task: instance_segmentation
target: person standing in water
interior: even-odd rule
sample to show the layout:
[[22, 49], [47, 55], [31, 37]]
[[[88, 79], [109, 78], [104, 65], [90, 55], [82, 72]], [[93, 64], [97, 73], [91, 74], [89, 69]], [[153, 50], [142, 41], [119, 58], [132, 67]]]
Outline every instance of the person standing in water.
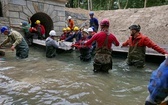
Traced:
[[27, 43], [23, 37], [19, 32], [12, 30], [11, 30], [6, 26], [2, 26], [1, 29], [1, 33], [2, 33], [7, 36], [7, 39], [3, 41], [0, 45], [0, 48], [6, 44], [10, 42], [11, 42], [12, 46], [11, 45], [11, 49], [13, 52], [16, 48], [16, 57], [20, 59], [23, 59], [28, 57], [29, 52], [29, 48]]
[[90, 39], [84, 44], [87, 46], [92, 46], [90, 45], [94, 42], [98, 43], [97, 44], [95, 52], [96, 53], [94, 57], [94, 61], [93, 66], [94, 67], [93, 71], [96, 72], [108, 72], [110, 68], [111, 70], [112, 68], [112, 51], [111, 47], [113, 43], [115, 46], [119, 46], [119, 42], [115, 36], [114, 34], [113, 36], [113, 34], [109, 32], [109, 29], [110, 23], [108, 19], [103, 19], [100, 24], [101, 31], [97, 33]]

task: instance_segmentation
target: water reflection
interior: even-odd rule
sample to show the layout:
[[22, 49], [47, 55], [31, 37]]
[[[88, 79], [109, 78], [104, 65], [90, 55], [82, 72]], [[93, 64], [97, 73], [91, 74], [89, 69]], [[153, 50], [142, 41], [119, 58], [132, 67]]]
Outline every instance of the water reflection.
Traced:
[[116, 58], [113, 59], [113, 70], [110, 71], [109, 74], [94, 74], [92, 71], [92, 62], [81, 62], [77, 56], [79, 56], [78, 52], [69, 53], [65, 53], [59, 54], [56, 58], [52, 59], [48, 59], [45, 57], [45, 53], [43, 49], [31, 48], [29, 58], [22, 60], [18, 60], [12, 57], [14, 56], [12, 52], [7, 52], [6, 62], [0, 62], [0, 104], [7, 105], [61, 105], [126, 105], [143, 105], [145, 99], [148, 94], [147, 90], [147, 86], [152, 70], [156, 69], [159, 64], [152, 64], [148, 63], [144, 69], [137, 69], [133, 67], [129, 67], [124, 64], [124, 59]]

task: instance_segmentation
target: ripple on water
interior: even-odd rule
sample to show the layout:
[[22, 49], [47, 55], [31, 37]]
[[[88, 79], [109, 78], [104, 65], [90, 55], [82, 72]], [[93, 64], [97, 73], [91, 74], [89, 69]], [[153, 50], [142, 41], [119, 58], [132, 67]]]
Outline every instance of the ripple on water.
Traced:
[[0, 71], [10, 70], [11, 69], [16, 67], [10, 66], [12, 67], [0, 67]]

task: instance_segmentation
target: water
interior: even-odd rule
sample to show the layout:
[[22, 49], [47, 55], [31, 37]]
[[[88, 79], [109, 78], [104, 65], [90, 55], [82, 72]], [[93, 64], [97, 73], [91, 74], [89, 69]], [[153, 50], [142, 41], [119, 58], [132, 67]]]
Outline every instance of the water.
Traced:
[[144, 101], [148, 94], [147, 87], [148, 82], [152, 71], [157, 68], [159, 64], [146, 63], [146, 67], [143, 69], [137, 69], [133, 67], [129, 67], [124, 64], [125, 59], [119, 58], [113, 58], [113, 70], [110, 71], [109, 74], [96, 74], [92, 72], [92, 62], [81, 62], [77, 56], [79, 56], [79, 52], [65, 53], [59, 54], [56, 58], [52, 59], [45, 58], [45, 50], [35, 48], [31, 48], [30, 51], [29, 58], [22, 60], [14, 59], [15, 53], [10, 51], [11, 50], [6, 50], [6, 61], [0, 63], [0, 104], [5, 105], [144, 105]]

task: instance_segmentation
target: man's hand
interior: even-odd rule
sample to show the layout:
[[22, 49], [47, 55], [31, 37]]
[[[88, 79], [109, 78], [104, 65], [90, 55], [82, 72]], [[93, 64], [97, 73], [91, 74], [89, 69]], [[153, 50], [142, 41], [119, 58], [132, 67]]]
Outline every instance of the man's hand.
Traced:
[[12, 46], [11, 49], [13, 52], [15, 48], [15, 46]]

